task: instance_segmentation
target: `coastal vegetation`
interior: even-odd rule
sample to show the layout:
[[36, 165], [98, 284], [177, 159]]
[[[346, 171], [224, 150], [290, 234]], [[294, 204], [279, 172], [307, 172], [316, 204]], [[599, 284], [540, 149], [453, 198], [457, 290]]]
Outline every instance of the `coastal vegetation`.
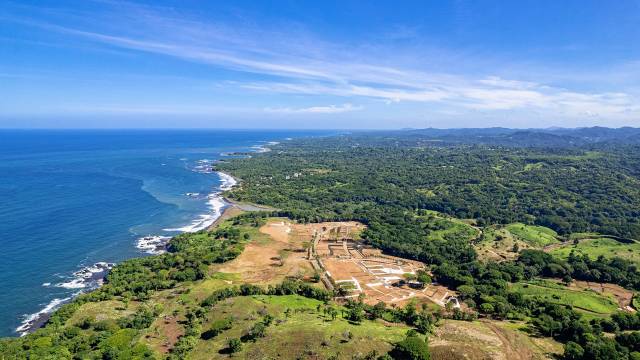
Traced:
[[[529, 352], [554, 353], [566, 359], [636, 359], [640, 355], [637, 345], [640, 317], [634, 310], [633, 291], [640, 291], [640, 277], [634, 252], [640, 232], [640, 158], [635, 146], [538, 147], [427, 143], [413, 136], [387, 135], [319, 138], [294, 141], [248, 158], [236, 158], [216, 164], [216, 170], [228, 172], [243, 180], [225, 195], [235, 201], [267, 205], [269, 210], [243, 213], [220, 222], [216, 228], [172, 238], [165, 254], [126, 261], [113, 268], [101, 289], [80, 296], [54, 313], [44, 327], [23, 338], [0, 340], [0, 353], [7, 358], [102, 358], [111, 359], [245, 357], [400, 359], [446, 358], [445, 346], [454, 347], [458, 355], [470, 351], [490, 357], [500, 352], [510, 358], [524, 358], [510, 345], [498, 350], [488, 345], [482, 349], [466, 347], [441, 334], [491, 332], [504, 344], [507, 333]], [[421, 261], [427, 267], [406, 280], [417, 278], [427, 286], [432, 279], [456, 295], [462, 307], [410, 300], [395, 306], [367, 303], [362, 296], [345, 298], [355, 287], [328, 290], [306, 257], [313, 231], [323, 221], [350, 221], [360, 225], [356, 238], [366, 246], [383, 250], [388, 255]], [[563, 351], [539, 350], [556, 348], [562, 343]]]
[[118, 265], [109, 273], [103, 286], [92, 292], [80, 296], [70, 303], [63, 306], [52, 315], [44, 327], [22, 338], [0, 342], [0, 353], [4, 358], [27, 359], [50, 358], [60, 359], [83, 358], [132, 359], [155, 358], [153, 352], [139, 341], [142, 334], [163, 311], [161, 304], [148, 301], [154, 293], [160, 290], [173, 288], [184, 283], [204, 279], [207, 275], [209, 265], [230, 260], [242, 251], [241, 233], [236, 229], [221, 228], [213, 232], [202, 232], [178, 235], [169, 241], [167, 254], [128, 260]]

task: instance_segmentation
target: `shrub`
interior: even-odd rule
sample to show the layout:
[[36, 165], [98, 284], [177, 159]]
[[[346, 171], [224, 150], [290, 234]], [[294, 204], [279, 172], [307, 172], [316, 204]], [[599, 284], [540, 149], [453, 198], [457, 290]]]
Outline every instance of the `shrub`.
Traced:
[[229, 340], [228, 345], [229, 351], [232, 353], [236, 353], [242, 350], [242, 343], [240, 339], [236, 338], [232, 338], [234, 339]]
[[425, 340], [417, 336], [408, 336], [404, 340], [396, 344], [394, 348], [390, 354], [393, 359], [401, 360], [430, 360], [430, 355], [428, 345]]

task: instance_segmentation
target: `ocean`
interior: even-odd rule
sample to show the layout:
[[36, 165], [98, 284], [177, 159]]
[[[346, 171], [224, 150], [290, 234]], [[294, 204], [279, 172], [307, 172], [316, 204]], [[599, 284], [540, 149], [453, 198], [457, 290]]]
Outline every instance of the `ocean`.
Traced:
[[17, 336], [63, 303], [80, 293], [97, 287], [110, 266], [125, 259], [157, 253], [166, 239], [181, 232], [203, 230], [219, 216], [225, 205], [219, 191], [229, 188], [235, 182], [231, 177], [211, 171], [211, 165], [217, 160], [227, 157], [226, 153], [254, 151], [265, 151], [271, 143], [299, 137], [326, 135], [330, 132], [308, 131], [176, 130], [0, 130], [0, 244], [1, 248], [0, 275], [0, 336]]

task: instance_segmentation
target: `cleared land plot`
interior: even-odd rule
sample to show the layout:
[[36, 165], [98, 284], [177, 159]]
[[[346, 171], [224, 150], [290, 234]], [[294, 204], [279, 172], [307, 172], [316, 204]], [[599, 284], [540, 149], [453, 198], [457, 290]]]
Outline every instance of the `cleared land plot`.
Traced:
[[361, 247], [357, 242], [342, 240], [322, 239], [317, 242], [316, 252], [321, 263], [326, 271], [326, 275], [334, 281], [336, 287], [350, 291], [347, 297], [356, 297], [361, 294], [365, 295], [365, 302], [372, 304], [382, 301], [388, 304], [401, 305], [414, 298], [428, 298], [434, 303], [444, 306], [444, 302], [448, 296], [455, 296], [451, 293], [440, 291], [439, 287], [428, 285], [423, 289], [417, 289], [398, 284], [404, 279], [404, 274], [416, 274], [417, 270], [425, 268], [423, 263], [380, 254], [380, 252]]
[[313, 270], [307, 258], [307, 246], [300, 236], [296, 236], [295, 225], [283, 219], [270, 219], [252, 238], [240, 256], [235, 259], [220, 266], [216, 270], [221, 272], [238, 274], [242, 282], [260, 284], [277, 283], [289, 276], [307, 276], [313, 274]]
[[636, 242], [632, 242], [628, 243], [609, 238], [595, 238], [593, 239], [586, 239], [580, 240], [576, 246], [572, 242], [564, 244], [560, 247], [554, 248], [549, 251], [552, 254], [560, 257], [567, 258], [572, 250], [578, 255], [586, 255], [595, 260], [598, 256], [604, 256], [605, 258], [618, 257], [626, 259], [640, 265], [640, 243]]
[[[317, 241], [315, 245], [315, 251], [317, 255], [321, 257], [330, 256], [347, 256], [351, 255], [349, 249], [344, 246], [343, 241], [345, 239], [356, 240], [360, 238], [360, 234], [365, 227], [362, 223], [352, 222], [328, 222], [313, 224], [296, 224], [297, 231], [300, 237], [306, 238], [310, 241], [323, 239], [323, 241]], [[356, 256], [363, 256], [361, 252]], [[355, 248], [350, 250], [355, 252]]]
[[[245, 342], [239, 358], [263, 358], [294, 357], [300, 355], [319, 354], [317, 358], [326, 358], [336, 354], [340, 358], [350, 358], [354, 355], [365, 355], [372, 350], [384, 353], [390, 349], [392, 343], [403, 339], [408, 328], [403, 325], [388, 326], [383, 323], [366, 321], [359, 325], [350, 324], [339, 316], [333, 321], [316, 308], [320, 302], [302, 297], [251, 297], [235, 298], [223, 301], [212, 310], [203, 326], [203, 332], [215, 321], [228, 316], [233, 317], [234, 327], [209, 340], [201, 339], [190, 358], [203, 359], [229, 357], [224, 352], [229, 339], [243, 336], [266, 312], [277, 318], [267, 332], [267, 336], [254, 342]], [[346, 226], [359, 231], [364, 228], [361, 224], [340, 222], [313, 224], [297, 224], [283, 218], [270, 218], [260, 229], [249, 225], [241, 227], [242, 232], [251, 235], [242, 254], [228, 263], [211, 265], [208, 279], [182, 285], [174, 289], [157, 292], [148, 303], [162, 305], [163, 311], [144, 334], [142, 341], [149, 345], [159, 357], [172, 349], [180, 335], [184, 334], [185, 310], [199, 303], [214, 290], [246, 282], [264, 285], [278, 283], [287, 277], [314, 274], [307, 247], [322, 234], [337, 234], [341, 237], [348, 236]], [[339, 275], [338, 280], [351, 291], [371, 294], [366, 301], [373, 304], [382, 301], [400, 306], [413, 298], [419, 302], [440, 303], [452, 295], [445, 288], [430, 286], [422, 290], [391, 286], [379, 280], [385, 277], [402, 278], [403, 274], [423, 267], [422, 263], [381, 255], [378, 250], [356, 247], [355, 242], [346, 243], [340, 242], [338, 247], [349, 259], [329, 258], [330, 273]], [[231, 219], [217, 225], [221, 227], [230, 226]], [[347, 340], [343, 334], [348, 331], [353, 335]], [[135, 304], [130, 302], [128, 311], [135, 309]], [[288, 317], [282, 314], [290, 308]], [[288, 326], [278, 326], [285, 321]]]
[[615, 297], [609, 293], [599, 293], [595, 291], [587, 289], [581, 289], [577, 287], [571, 288], [552, 281], [541, 280], [524, 283], [517, 283], [512, 285], [512, 290], [519, 292], [526, 297], [531, 297], [535, 296], [543, 298], [551, 302], [561, 304], [573, 306], [577, 310], [582, 312], [588, 316], [606, 316], [618, 310], [619, 306]]
[[475, 359], [520, 360], [539, 359], [552, 359], [563, 351], [562, 345], [549, 338], [533, 338], [518, 329], [524, 325], [493, 321], [478, 321], [470, 322], [451, 320], [446, 320], [436, 329], [434, 334], [428, 338], [432, 360]]
[[[400, 280], [405, 272], [416, 272], [407, 266], [403, 271], [400, 267], [392, 268], [394, 265], [390, 260], [386, 265], [392, 267], [386, 268], [378, 262], [357, 261], [356, 259], [324, 259], [323, 263], [327, 271], [327, 275], [331, 277], [336, 285], [350, 290], [350, 297], [356, 297], [360, 294], [364, 294], [366, 302], [372, 304], [382, 301], [389, 304], [394, 303], [398, 304], [413, 297], [422, 295], [422, 290], [416, 290], [403, 287], [392, 286], [391, 283], [395, 281]], [[366, 265], [376, 264], [370, 269]]]

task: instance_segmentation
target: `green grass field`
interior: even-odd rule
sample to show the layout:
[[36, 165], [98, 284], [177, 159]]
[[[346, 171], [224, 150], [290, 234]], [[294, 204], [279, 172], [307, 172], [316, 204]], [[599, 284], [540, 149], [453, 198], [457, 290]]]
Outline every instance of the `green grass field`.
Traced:
[[524, 283], [517, 283], [512, 285], [512, 290], [519, 292], [526, 297], [530, 297], [537, 296], [558, 304], [570, 305], [588, 315], [595, 316], [604, 316], [617, 311], [618, 305], [613, 298], [587, 290], [571, 290], [560, 284], [554, 282], [541, 280]]
[[568, 235], [568, 239], [571, 240], [580, 239], [587, 239], [596, 238], [600, 237], [600, 234], [592, 232], [582, 232], [580, 233], [572, 233]]
[[481, 259], [490, 259], [499, 261], [517, 258], [518, 254], [515, 250], [534, 249], [541, 249], [546, 246], [552, 244], [559, 243], [556, 232], [551, 229], [540, 226], [527, 225], [520, 223], [514, 223], [503, 227], [498, 225], [488, 226], [483, 229], [483, 233], [480, 241], [475, 243], [474, 245]]
[[559, 242], [557, 233], [553, 230], [546, 227], [540, 226], [528, 225], [520, 223], [506, 225], [507, 230], [516, 237], [534, 247], [541, 248], [545, 246]]
[[568, 257], [570, 252], [574, 250], [576, 254], [584, 255], [585, 254], [594, 259], [601, 255], [607, 258], [616, 257], [620, 257], [631, 261], [639, 265], [640, 265], [640, 243], [625, 243], [609, 238], [597, 238], [593, 239], [581, 239], [577, 245], [569, 244], [553, 250], [549, 253], [564, 258]]
[[133, 314], [140, 304], [134, 301], [126, 304], [120, 301], [114, 300], [107, 300], [109, 301], [94, 302], [90, 302], [82, 305], [79, 310], [74, 313], [66, 322], [69, 325], [79, 324], [83, 319], [115, 320], [121, 317]]
[[327, 358], [336, 354], [339, 359], [349, 359], [358, 354], [365, 355], [374, 350], [381, 354], [389, 350], [394, 342], [402, 340], [409, 328], [403, 325], [389, 327], [379, 322], [365, 321], [359, 324], [354, 324], [342, 319], [340, 315], [334, 320], [317, 309], [318, 305], [322, 306], [322, 302], [295, 295], [283, 296], [260, 296], [234, 297], [218, 304], [210, 311], [208, 319], [203, 326], [204, 331], [215, 321], [229, 317], [233, 318], [233, 327], [208, 340], [200, 339], [194, 351], [190, 354], [189, 359], [210, 359], [223, 357], [228, 341], [233, 338], [240, 338], [258, 321], [267, 313], [275, 318], [267, 329], [265, 337], [243, 343], [242, 350], [233, 356], [237, 358]]
[[443, 240], [446, 238], [466, 239], [471, 240], [475, 238], [479, 235], [479, 230], [466, 223], [465, 221], [444, 215], [435, 211], [424, 211], [425, 215], [421, 215], [417, 216], [423, 221], [423, 226], [428, 232], [427, 238], [430, 240]]
[[505, 228], [498, 226], [488, 226], [483, 229], [482, 237], [474, 245], [480, 259], [485, 260], [494, 260], [498, 261], [505, 260], [514, 260], [519, 254], [513, 250], [521, 250], [533, 247], [512, 234]]

